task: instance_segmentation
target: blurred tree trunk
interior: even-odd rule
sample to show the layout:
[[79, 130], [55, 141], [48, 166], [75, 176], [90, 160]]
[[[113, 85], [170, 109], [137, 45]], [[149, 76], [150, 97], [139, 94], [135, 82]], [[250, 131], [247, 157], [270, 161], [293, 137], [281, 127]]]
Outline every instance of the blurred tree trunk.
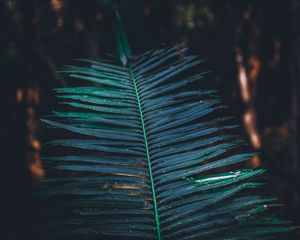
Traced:
[[1, 108], [2, 113], [0, 123], [1, 138], [2, 142], [0, 146], [1, 172], [3, 187], [1, 194], [1, 198], [3, 201], [4, 210], [1, 215], [3, 231], [0, 232], [0, 239], [7, 240], [34, 239], [31, 235], [32, 227], [31, 197], [32, 187], [32, 183], [28, 168], [28, 119], [28, 88], [31, 78], [33, 66], [32, 62], [33, 48], [34, 44], [33, 39], [32, 18], [33, 20], [33, 1], [26, 1], [19, 5], [22, 14], [21, 23], [15, 21], [12, 15], [16, 9], [9, 9], [4, 4], [0, 6], [1, 10], [1, 25], [4, 36], [4, 45], [9, 44], [15, 45], [18, 52], [19, 57], [7, 59], [1, 64], [3, 68], [2, 76], [6, 76], [4, 87], [1, 96]]

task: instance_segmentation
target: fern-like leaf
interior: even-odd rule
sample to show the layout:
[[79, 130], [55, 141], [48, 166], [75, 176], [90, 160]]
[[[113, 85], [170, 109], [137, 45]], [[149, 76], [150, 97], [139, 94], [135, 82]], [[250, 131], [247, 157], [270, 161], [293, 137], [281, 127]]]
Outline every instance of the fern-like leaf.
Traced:
[[227, 172], [223, 170], [252, 158], [253, 153], [239, 152], [243, 143], [234, 136], [225, 133], [236, 126], [228, 124], [228, 118], [220, 115], [222, 107], [213, 90], [195, 90], [189, 86], [204, 81], [206, 73], [195, 73], [202, 61], [196, 56], [186, 56], [187, 49], [163, 48], [153, 50], [138, 56], [132, 56], [119, 16], [117, 16], [118, 26], [116, 33], [118, 41], [120, 59], [123, 65], [106, 61], [84, 60], [85, 66], [77, 67], [67, 67], [59, 73], [74, 79], [78, 79], [84, 83], [82, 87], [62, 88], [56, 89], [59, 98], [68, 106], [68, 110], [56, 111], [53, 116], [43, 121], [50, 126], [60, 130], [61, 138], [48, 143], [57, 154], [43, 157], [51, 175], [45, 181], [48, 186], [40, 195], [48, 200], [46, 224], [39, 232], [41, 239], [121, 239], [125, 238], [134, 239], [273, 239], [274, 233], [286, 231], [290, 229], [286, 222], [270, 217], [265, 211], [273, 199], [256, 196], [248, 190], [262, 184], [255, 181], [255, 177], [263, 173], [264, 169], [237, 169]]

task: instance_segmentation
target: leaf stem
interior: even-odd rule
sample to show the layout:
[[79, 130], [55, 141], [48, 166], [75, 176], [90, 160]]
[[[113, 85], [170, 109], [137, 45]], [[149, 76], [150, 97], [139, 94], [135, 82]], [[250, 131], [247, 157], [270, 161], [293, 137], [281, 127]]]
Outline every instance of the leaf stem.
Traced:
[[158, 208], [157, 203], [155, 188], [153, 177], [152, 168], [150, 158], [148, 143], [147, 138], [147, 134], [146, 132], [144, 120], [142, 107], [139, 95], [139, 93], [135, 77], [133, 71], [132, 66], [129, 62], [129, 69], [131, 78], [133, 82], [134, 87], [138, 106], [140, 118], [141, 122], [144, 141], [146, 152], [146, 156], [148, 164], [150, 183], [151, 183], [151, 187], [153, 203], [155, 218], [156, 225], [157, 237], [158, 240], [162, 240], [160, 229], [160, 225]]

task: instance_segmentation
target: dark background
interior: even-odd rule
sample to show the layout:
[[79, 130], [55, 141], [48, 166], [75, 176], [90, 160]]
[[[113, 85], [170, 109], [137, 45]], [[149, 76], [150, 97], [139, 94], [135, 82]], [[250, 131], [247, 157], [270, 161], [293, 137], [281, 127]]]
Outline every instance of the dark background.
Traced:
[[1, 224], [0, 239], [8, 240], [33, 239], [32, 225], [36, 209], [36, 203], [31, 194], [39, 187], [39, 182], [45, 175], [40, 157], [41, 142], [44, 133], [40, 125], [39, 118], [52, 110], [55, 103], [52, 88], [69, 85], [63, 80], [55, 77], [56, 69], [63, 64], [70, 64], [77, 58], [104, 58], [106, 53], [115, 54], [115, 47], [113, 21], [113, 11], [118, 9], [124, 22], [132, 49], [137, 54], [163, 44], [172, 45], [180, 44], [190, 48], [191, 52], [199, 55], [208, 60], [209, 67], [213, 72], [212, 84], [218, 89], [225, 103], [230, 106], [231, 112], [242, 126], [241, 134], [250, 142], [254, 150], [262, 153], [247, 164], [252, 167], [265, 166], [268, 171], [267, 180], [269, 193], [279, 198], [279, 202], [287, 205], [278, 210], [283, 217], [293, 220], [297, 226], [300, 222], [299, 212], [300, 203], [299, 118], [300, 106], [300, 1], [296, 0], [193, 0], [180, 1], [176, 0], [130, 0], [124, 1], [106, 0], [3, 0], [0, 3], [0, 62], [1, 70], [0, 117], [1, 203]]

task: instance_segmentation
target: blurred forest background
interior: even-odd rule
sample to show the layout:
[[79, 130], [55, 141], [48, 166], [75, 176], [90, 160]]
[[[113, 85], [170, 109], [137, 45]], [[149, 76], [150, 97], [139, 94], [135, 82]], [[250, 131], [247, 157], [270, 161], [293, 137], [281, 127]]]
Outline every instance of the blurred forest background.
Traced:
[[263, 164], [268, 170], [268, 188], [273, 196], [277, 196], [286, 207], [280, 208], [284, 217], [291, 219], [299, 226], [300, 220], [300, 162], [299, 158], [300, 70], [300, 0], [184, 0], [123, 0], [0, 0], [0, 62], [1, 70], [0, 119], [1, 199], [4, 209], [1, 213], [3, 231], [0, 232], [0, 239], [32, 239], [31, 225], [35, 210], [35, 201], [31, 195], [39, 185], [39, 181], [45, 176], [41, 159], [41, 140], [43, 133], [39, 120], [42, 115], [49, 114], [55, 103], [52, 87], [68, 86], [68, 83], [55, 77], [56, 69], [63, 64], [70, 64], [75, 58], [104, 58], [107, 53], [115, 54], [116, 50], [114, 40], [113, 11], [119, 9], [126, 27], [131, 46], [136, 54], [164, 44], [171, 45], [181, 44], [190, 48], [191, 52], [199, 55], [208, 60], [209, 69], [213, 70], [213, 85], [218, 88], [223, 99], [242, 127], [241, 133], [251, 144], [253, 149], [262, 153], [248, 162], [253, 168]]

